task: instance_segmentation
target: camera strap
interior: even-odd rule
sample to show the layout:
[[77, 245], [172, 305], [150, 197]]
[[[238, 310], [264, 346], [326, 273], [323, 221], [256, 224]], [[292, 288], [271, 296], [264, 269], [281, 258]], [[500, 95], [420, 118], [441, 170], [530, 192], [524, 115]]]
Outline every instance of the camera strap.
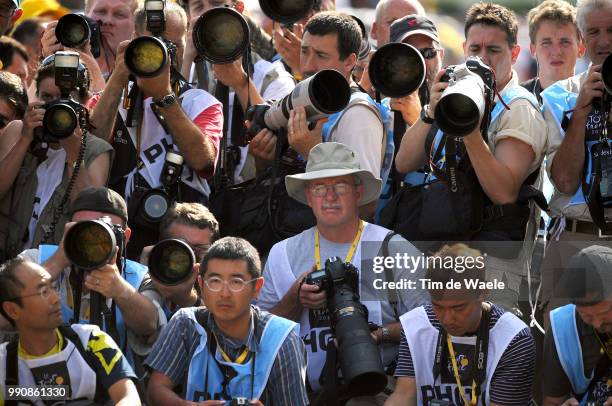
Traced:
[[482, 313], [473, 356], [473, 360], [471, 373], [472, 377], [472, 399], [469, 403], [462, 385], [453, 348], [451, 339], [446, 330], [441, 325], [439, 332], [434, 361], [433, 372], [434, 383], [441, 374], [444, 354], [445, 342], [448, 349], [455, 378], [460, 394], [464, 401], [465, 405], [476, 405], [477, 401], [476, 388], [480, 386], [486, 379], [486, 369], [489, 339], [489, 331], [490, 313], [491, 309], [490, 304], [482, 303]]
[[[399, 317], [398, 306], [399, 300], [398, 295], [396, 289], [387, 289], [388, 300], [393, 309], [394, 313], [395, 320], [399, 322]], [[389, 244], [391, 240], [397, 233], [391, 230], [385, 237], [382, 244], [382, 256], [385, 258], [389, 257]], [[389, 282], [394, 281], [393, 273], [390, 267], [384, 266], [385, 278], [388, 283]]]
[[[364, 221], [360, 220], [358, 231], [344, 260], [344, 262], [351, 262], [361, 238], [362, 233], [364, 226]], [[315, 228], [315, 238], [314, 247], [315, 253], [316, 269], [322, 269], [321, 261], [319, 232], [317, 228]]]

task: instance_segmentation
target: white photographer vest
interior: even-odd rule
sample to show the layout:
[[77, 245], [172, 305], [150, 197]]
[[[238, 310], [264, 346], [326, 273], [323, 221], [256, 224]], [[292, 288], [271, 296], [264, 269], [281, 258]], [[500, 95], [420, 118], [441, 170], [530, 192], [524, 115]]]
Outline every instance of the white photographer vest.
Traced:
[[[439, 332], [430, 322], [424, 307], [418, 307], [400, 317], [400, 321], [409, 347], [414, 367], [418, 400], [416, 404], [427, 406], [430, 399], [449, 400], [453, 406], [463, 404], [456, 383], [448, 384], [442, 383], [439, 376], [434, 383], [433, 373], [434, 361]], [[501, 357], [511, 341], [526, 325], [513, 314], [506, 312], [499, 319], [495, 325], [490, 331], [489, 338], [485, 381], [478, 392], [484, 395], [478, 398], [478, 404], [484, 406], [490, 405], [489, 392], [491, 380]], [[450, 336], [452, 343], [472, 345], [476, 346], [476, 337], [456, 337]], [[471, 386], [467, 385], [464, 388], [467, 398], [471, 400]]]
[[[324, 367], [327, 354], [327, 347], [330, 343], [332, 336], [331, 327], [311, 327], [308, 309], [304, 309], [300, 318], [300, 336], [304, 340], [307, 351], [307, 377], [311, 388], [314, 392], [322, 387], [319, 379]], [[279, 252], [283, 255], [272, 255], [268, 257], [270, 268], [280, 271], [275, 276], [276, 295], [283, 297], [289, 290], [297, 278], [292, 271], [286, 248], [288, 240], [284, 240], [279, 243]], [[361, 276], [361, 241], [383, 241], [389, 230], [365, 222], [361, 238], [351, 262], [358, 268]], [[368, 309], [369, 321], [382, 326], [381, 301], [361, 301]]]
[[[178, 147], [174, 143], [171, 135], [164, 130], [150, 107], [153, 99], [149, 97], [143, 101], [143, 113], [140, 146], [140, 159], [144, 164], [141, 169], [135, 168], [128, 174], [124, 194], [127, 201], [134, 189], [134, 175], [138, 171], [152, 189], [160, 186], [160, 176], [165, 160], [165, 155], [168, 150], [178, 151]], [[182, 108], [188, 118], [192, 121], [205, 110], [218, 102], [211, 94], [199, 89], [190, 89], [180, 95], [179, 99]], [[200, 178], [194, 171], [185, 164], [181, 177], [182, 182], [206, 196], [210, 195], [210, 189], [205, 180]], [[127, 127], [134, 148], [138, 150], [137, 127]], [[120, 108], [119, 112], [123, 120], [126, 121], [127, 113], [126, 109]]]

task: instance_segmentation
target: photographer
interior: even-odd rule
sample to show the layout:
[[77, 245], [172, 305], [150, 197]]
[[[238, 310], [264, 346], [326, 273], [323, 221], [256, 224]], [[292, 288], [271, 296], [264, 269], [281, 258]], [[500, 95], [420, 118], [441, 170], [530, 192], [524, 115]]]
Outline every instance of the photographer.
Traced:
[[612, 332], [612, 279], [610, 273], [612, 266], [612, 248], [603, 246], [593, 245], [576, 253], [570, 260], [561, 278], [563, 296], [572, 303], [558, 308], [550, 313], [551, 328], [546, 333], [544, 348], [544, 358], [545, 366], [543, 384], [544, 406], [612, 405], [612, 348], [609, 343]]
[[[67, 101], [65, 92], [70, 89], [60, 89], [56, 83], [58, 72], [55, 66], [55, 58], [72, 58], [75, 54], [48, 57], [40, 66], [36, 80], [36, 95], [38, 99], [30, 104], [22, 121], [15, 121], [8, 126], [0, 139], [0, 164], [3, 169], [0, 174], [0, 196], [5, 202], [2, 209], [7, 216], [10, 212], [10, 224], [2, 224], [8, 235], [3, 248], [8, 259], [25, 249], [38, 246], [42, 242], [59, 242], [68, 216], [67, 205], [82, 190], [88, 187], [106, 185], [113, 151], [109, 144], [88, 133], [79, 123], [86, 123], [86, 110], [82, 105], [88, 98], [89, 81], [86, 68], [80, 62], [77, 67], [69, 68], [72, 83], [76, 84], [69, 97], [71, 101]], [[64, 124], [67, 112], [74, 108], [75, 130], [62, 138], [52, 136], [48, 131]], [[65, 104], [53, 105], [62, 108], [54, 113], [47, 124], [42, 124], [46, 113], [44, 107], [58, 100]], [[66, 103], [72, 103], [72, 107], [67, 107]], [[80, 101], [81, 107], [75, 107]]]
[[[580, 1], [577, 5], [577, 23], [585, 43], [587, 56], [592, 61], [588, 71], [556, 83], [546, 88], [542, 94], [545, 115], [550, 133], [550, 145], [547, 157], [547, 171], [555, 188], [551, 203], [551, 223], [549, 227], [549, 242], [567, 242], [561, 250], [549, 249], [544, 263], [545, 269], [557, 269], [564, 267], [570, 257], [591, 241], [611, 241], [610, 228], [612, 221], [607, 185], [611, 178], [602, 173], [609, 164], [608, 135], [612, 129], [610, 114], [612, 96], [604, 89], [602, 65], [612, 51], [610, 36], [612, 29], [612, 2]], [[557, 279], [555, 275], [544, 274], [544, 285], [549, 296]], [[557, 302], [551, 307], [556, 307], [564, 303]]]
[[[415, 124], [406, 131], [396, 158], [396, 169], [402, 173], [416, 170], [431, 162], [438, 169], [426, 188], [414, 189], [435, 201], [435, 206], [425, 206], [409, 211], [417, 215], [416, 224], [407, 224], [399, 231], [411, 241], [470, 239], [484, 241], [515, 241], [511, 244], [497, 245], [500, 251], [489, 257], [504, 256], [496, 262], [492, 260], [487, 270], [500, 280], [505, 277], [508, 282], [508, 289], [495, 291], [494, 301], [509, 308], [516, 307], [521, 279], [529, 264], [535, 236], [535, 209], [530, 200], [536, 199], [544, 206], [542, 194], [532, 186], [536, 182], [547, 144], [547, 130], [536, 99], [525, 89], [519, 86], [517, 74], [511, 69], [520, 51], [516, 38], [518, 25], [515, 15], [506, 8], [496, 4], [478, 3], [468, 9], [465, 26], [466, 41], [463, 46], [465, 57], [480, 57], [467, 60], [477, 72], [476, 79], [464, 64], [457, 67], [481, 86], [457, 79], [454, 83], [474, 84], [474, 89], [465, 90], [484, 97], [484, 111], [479, 111], [473, 126], [461, 127], [469, 133], [462, 137], [433, 130], [431, 124], [441, 125], [441, 118], [458, 119], [460, 111], [451, 107], [444, 117], [438, 115], [436, 107], [450, 83], [440, 80], [446, 72], [440, 71], [434, 80], [429, 105]], [[455, 215], [463, 209], [468, 213], [463, 219]], [[495, 107], [491, 104], [496, 87]], [[457, 182], [457, 188], [448, 187], [452, 182]]]
[[[229, 179], [234, 183], [239, 183], [255, 176], [255, 170], [252, 157], [247, 157], [248, 148], [246, 140], [246, 129], [244, 125], [245, 112], [249, 106], [264, 103], [265, 100], [278, 100], [291, 92], [295, 86], [295, 82], [292, 76], [279, 64], [274, 64], [264, 59], [255, 51], [255, 47], [251, 43], [250, 60], [246, 60], [246, 53], [237, 59], [227, 63], [212, 63], [204, 60], [192, 64], [197, 55], [191, 33], [194, 29], [194, 25], [200, 16], [213, 8], [208, 6], [204, 0], [194, 0], [189, 2], [189, 13], [190, 27], [182, 70], [186, 77], [191, 77], [190, 83], [197, 83], [198, 87], [213, 93], [216, 86], [215, 80], [230, 88], [227, 105], [224, 110], [224, 118], [227, 122], [227, 152], [224, 170]], [[239, 12], [249, 25], [249, 34], [252, 38], [254, 32], [250, 23], [250, 19], [240, 7], [244, 5], [233, 0], [227, 0], [219, 4], [215, 3], [215, 7], [230, 7]], [[202, 78], [206, 78], [205, 83], [199, 83]], [[214, 79], [210, 76], [214, 72]]]
[[[390, 169], [391, 161], [382, 159], [392, 153], [388, 146], [382, 115], [374, 101], [366, 94], [358, 91], [354, 83], [349, 104], [344, 110], [330, 116], [326, 122], [321, 121], [310, 131], [304, 108], [300, 107], [291, 111], [288, 128], [288, 143], [307, 160], [310, 149], [319, 143], [332, 141], [344, 143], [357, 153], [361, 162], [361, 167], [368, 170], [375, 176], [386, 179]], [[351, 74], [356, 62], [361, 43], [361, 31], [357, 22], [348, 15], [337, 12], [321, 12], [312, 17], [306, 25], [301, 47], [300, 67], [304, 77], [308, 78], [325, 69], [334, 69], [341, 73], [352, 84]], [[270, 130], [264, 129], [257, 134], [250, 143], [250, 153], [268, 163], [272, 161], [277, 140]], [[368, 214], [370, 218], [375, 201], [373, 201]]]
[[0, 0], [0, 35], [5, 35], [9, 33], [12, 29], [15, 22], [20, 18], [23, 13], [23, 10], [19, 8], [20, 0]]
[[[428, 267], [425, 277], [429, 280], [431, 304], [415, 309], [401, 316], [402, 330], [398, 363], [395, 375], [398, 379], [395, 392], [384, 405], [403, 405], [454, 405], [523, 406], [529, 404], [536, 354], [534, 342], [528, 327], [515, 316], [490, 302], [485, 302], [487, 290], [466, 287], [466, 281], [485, 281], [485, 268], [478, 265], [480, 259], [485, 264], [481, 253], [461, 243], [450, 246], [445, 246], [432, 257], [432, 266]], [[448, 258], [465, 261], [472, 258], [472, 267], [466, 266], [462, 272], [455, 266], [452, 270], [446, 267]], [[447, 287], [450, 280], [452, 284], [460, 283], [461, 289], [435, 289], [437, 283]], [[434, 258], [445, 259], [444, 265]]]
[[[136, 104], [139, 97], [121, 97], [129, 75], [124, 59], [125, 50], [128, 44], [122, 42], [116, 61], [117, 66], [92, 114], [92, 122], [97, 127], [96, 134], [112, 142], [117, 155], [112, 170], [109, 185], [125, 197], [131, 212], [131, 226], [135, 231], [135, 238], [128, 248], [128, 258], [138, 258], [143, 247], [157, 241], [157, 224], [151, 224], [146, 219], [143, 202], [146, 196], [153, 191], [165, 190], [169, 200], [206, 203], [210, 191], [206, 179], [212, 176], [218, 152], [223, 120], [220, 103], [204, 90], [192, 89], [177, 77], [184, 50], [187, 19], [184, 10], [174, 2], [166, 2], [164, 10], [165, 30], [161, 35], [164, 40], [171, 42], [176, 46], [176, 53], [162, 69], [162, 73], [153, 77], [136, 77], [136, 85], [143, 94], [142, 117], [137, 123], [126, 122], [129, 110], [124, 109], [126, 100]], [[185, 163], [177, 169], [170, 187], [161, 184], [170, 151], [174, 157], [180, 152]], [[152, 35], [146, 29], [146, 9], [140, 8], [135, 15], [136, 35]], [[108, 118], [117, 116], [114, 122]]]
[[2, 132], [11, 121], [18, 119], [22, 119], [27, 107], [28, 102], [27, 91], [24, 87], [20, 79], [15, 75], [8, 72], [0, 71], [0, 135]]
[[[130, 362], [134, 366], [130, 339], [126, 335], [126, 329], [138, 337], [146, 337], [154, 333], [165, 319], [161, 309], [157, 309], [144, 293], [147, 288], [142, 282], [148, 270], [144, 266], [123, 258], [118, 254], [106, 265], [82, 275], [71, 267], [71, 263], [67, 256], [64, 237], [71, 227], [80, 222], [108, 217], [113, 225], [119, 225], [125, 237], [125, 242], [129, 241], [132, 232], [127, 225], [127, 210], [124, 200], [115, 192], [104, 187], [87, 189], [81, 192], [72, 204], [70, 212], [70, 221], [67, 225], [59, 247], [54, 245], [42, 245], [36, 249], [27, 250], [20, 255], [32, 261], [42, 264], [56, 282], [60, 294], [62, 315], [65, 321], [73, 320], [77, 323], [89, 322], [92, 317], [90, 313], [91, 292], [100, 293], [105, 299], [104, 311], [114, 311], [114, 303], [118, 309], [114, 317], [116, 321], [114, 327], [107, 319], [106, 332], [118, 336], [116, 340]], [[75, 315], [78, 298], [80, 299], [80, 315]], [[77, 292], [83, 292], [79, 297]]]
[[[226, 400], [245, 398], [246, 403], [234, 403], [230, 404], [281, 405], [293, 405], [300, 406], [308, 404], [304, 382], [306, 366], [304, 346], [297, 334], [297, 325], [291, 321], [269, 314], [252, 305], [265, 282], [261, 275], [261, 266], [258, 253], [246, 240], [227, 236], [213, 244], [200, 265], [195, 265], [196, 272], [200, 272], [199, 283], [206, 307], [192, 307], [179, 310], [162, 333], [145, 363], [153, 370], [148, 387], [148, 396], [153, 405], [181, 404], [190, 405], [224, 405]], [[172, 389], [180, 383], [184, 385], [184, 402]]]
[[390, 28], [394, 22], [408, 15], [416, 15], [425, 16], [425, 10], [418, 0], [381, 0], [376, 4], [375, 20], [372, 25], [371, 30], [371, 38], [376, 41], [376, 47], [379, 48], [388, 43], [391, 37]]
[[[330, 142], [319, 144], [311, 150], [305, 174], [286, 176], [287, 191], [291, 197], [311, 207], [317, 221], [316, 226], [288, 239], [275, 244], [270, 252], [264, 271], [266, 283], [258, 300], [258, 305], [274, 314], [300, 322], [300, 334], [307, 343], [309, 389], [317, 392], [311, 395], [311, 400], [321, 393], [323, 367], [326, 361], [332, 334], [329, 318], [324, 317], [324, 309], [329, 298], [318, 286], [303, 282], [313, 270], [322, 270], [325, 259], [335, 256], [360, 268], [369, 254], [363, 254], [362, 241], [369, 241], [377, 246], [377, 253], [390, 230], [359, 220], [359, 208], [377, 199], [381, 188], [381, 181], [373, 176], [368, 170], [360, 169], [360, 161], [356, 154], [343, 144]], [[415, 290], [414, 295], [401, 297], [396, 305], [390, 304], [387, 298], [362, 303], [369, 309], [369, 321], [380, 327], [371, 334], [381, 352], [383, 364], [387, 368], [396, 358], [400, 329], [396, 316], [423, 303], [426, 299]], [[371, 277], [371, 270], [362, 268], [359, 272], [361, 295], [375, 295], [371, 283], [367, 283]], [[398, 236], [391, 238], [392, 243], [400, 243], [405, 252], [415, 256], [420, 254], [413, 246]], [[418, 277], [419, 273], [409, 274], [393, 269], [394, 280]]]
[[542, 103], [541, 92], [557, 81], [567, 79], [573, 76], [577, 59], [582, 57], [585, 51], [580, 32], [576, 24], [576, 8], [563, 0], [547, 0], [529, 11], [528, 17], [531, 55], [536, 58], [538, 69], [537, 76], [521, 84], [538, 98], [538, 102]]
[[[89, 400], [89, 404], [105, 404], [110, 400], [117, 405], [133, 406], [141, 404], [135, 385], [131, 380], [136, 376], [112, 338], [93, 325], [63, 325], [60, 307], [60, 298], [50, 274], [37, 264], [17, 257], [0, 265], [0, 312], [18, 329], [18, 340], [0, 345], [0, 387], [3, 393], [1, 399], [10, 392], [6, 385], [13, 385], [18, 388], [47, 388], [60, 390], [62, 384], [67, 393], [56, 397], [65, 400]], [[20, 398], [34, 405], [46, 404], [35, 396], [24, 396]], [[6, 399], [6, 404], [25, 404]]]
[[24, 87], [28, 87], [28, 79], [30, 76], [28, 69], [29, 58], [26, 50], [24, 46], [13, 38], [6, 36], [0, 36], [0, 63], [2, 67], [0, 69], [17, 75], [22, 81]]

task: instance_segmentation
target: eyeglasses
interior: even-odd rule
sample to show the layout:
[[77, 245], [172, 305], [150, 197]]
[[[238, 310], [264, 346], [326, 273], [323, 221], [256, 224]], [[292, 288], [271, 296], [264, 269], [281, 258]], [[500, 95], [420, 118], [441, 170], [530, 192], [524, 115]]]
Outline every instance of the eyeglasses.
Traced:
[[51, 282], [39, 288], [38, 292], [30, 294], [24, 295], [10, 299], [11, 302], [17, 299], [21, 299], [38, 295], [40, 295], [43, 300], [48, 300], [52, 293], [58, 293], [58, 287], [56, 282]]
[[418, 50], [424, 58], [425, 59], [433, 59], [437, 54], [439, 50], [438, 48], [428, 47], [430, 48], [419, 48]]
[[193, 245], [189, 244], [192, 249], [197, 259], [202, 259], [206, 254], [210, 248], [212, 244], [203, 244]]
[[208, 289], [213, 292], [220, 292], [223, 288], [224, 284], [228, 286], [229, 290], [236, 293], [242, 291], [246, 285], [251, 283], [260, 279], [261, 278], [255, 278], [251, 280], [245, 281], [244, 279], [237, 277], [233, 277], [226, 281], [219, 277], [211, 277], [204, 280], [204, 282]]
[[350, 192], [353, 185], [343, 182], [339, 182], [341, 183], [336, 183], [332, 185], [315, 185], [308, 187], [312, 195], [318, 197], [322, 197], [326, 196], [329, 189], [333, 188], [334, 193], [339, 196], [347, 195]]

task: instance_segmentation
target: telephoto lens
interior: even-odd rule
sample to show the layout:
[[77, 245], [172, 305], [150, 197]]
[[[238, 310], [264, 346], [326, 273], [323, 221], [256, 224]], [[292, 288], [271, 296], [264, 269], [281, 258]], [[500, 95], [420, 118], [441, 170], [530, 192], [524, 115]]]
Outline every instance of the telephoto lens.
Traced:
[[181, 240], [175, 239], [167, 239], [159, 242], [154, 246], [150, 254], [148, 264], [149, 272], [154, 279], [165, 285], [177, 285], [187, 280], [191, 277], [196, 259], [194, 253], [188, 244]]
[[249, 30], [247, 22], [242, 15], [232, 8], [222, 7], [217, 7], [209, 10], [200, 16], [195, 23], [193, 27], [193, 40], [194, 46], [199, 55], [212, 63], [219, 64], [223, 64], [230, 63], [244, 55], [249, 45]]
[[131, 73], [138, 77], [154, 77], [160, 74], [164, 67], [169, 61], [169, 56], [166, 46], [162, 40], [158, 38], [149, 36], [142, 36], [131, 41], [125, 51], [125, 62], [127, 67]]
[[92, 220], [82, 221], [75, 224], [67, 231], [64, 237], [64, 248], [67, 258], [73, 265], [79, 269], [87, 271], [97, 269], [105, 265], [112, 259], [116, 252], [118, 244], [122, 244], [121, 237], [117, 238], [116, 231], [110, 223], [110, 218], [107, 217], [100, 220]]
[[285, 25], [289, 25], [297, 22], [308, 16], [315, 3], [315, 0], [259, 0], [259, 4], [262, 11], [266, 16], [273, 20]]
[[69, 104], [64, 102], [48, 103], [44, 107], [46, 110], [43, 119], [43, 128], [55, 139], [63, 139], [72, 135], [78, 124], [78, 115], [74, 108]]
[[390, 43], [381, 47], [373, 54], [369, 63], [368, 72], [371, 82], [376, 90], [386, 96], [395, 98], [407, 96], [420, 88], [425, 79], [426, 73], [426, 67], [424, 59], [420, 52], [411, 45], [403, 43]]
[[76, 14], [66, 14], [58, 20], [55, 32], [56, 37], [59, 42], [66, 47], [73, 48], [79, 48], [86, 44], [86, 42], [90, 39], [91, 31], [88, 22], [83, 16]]

